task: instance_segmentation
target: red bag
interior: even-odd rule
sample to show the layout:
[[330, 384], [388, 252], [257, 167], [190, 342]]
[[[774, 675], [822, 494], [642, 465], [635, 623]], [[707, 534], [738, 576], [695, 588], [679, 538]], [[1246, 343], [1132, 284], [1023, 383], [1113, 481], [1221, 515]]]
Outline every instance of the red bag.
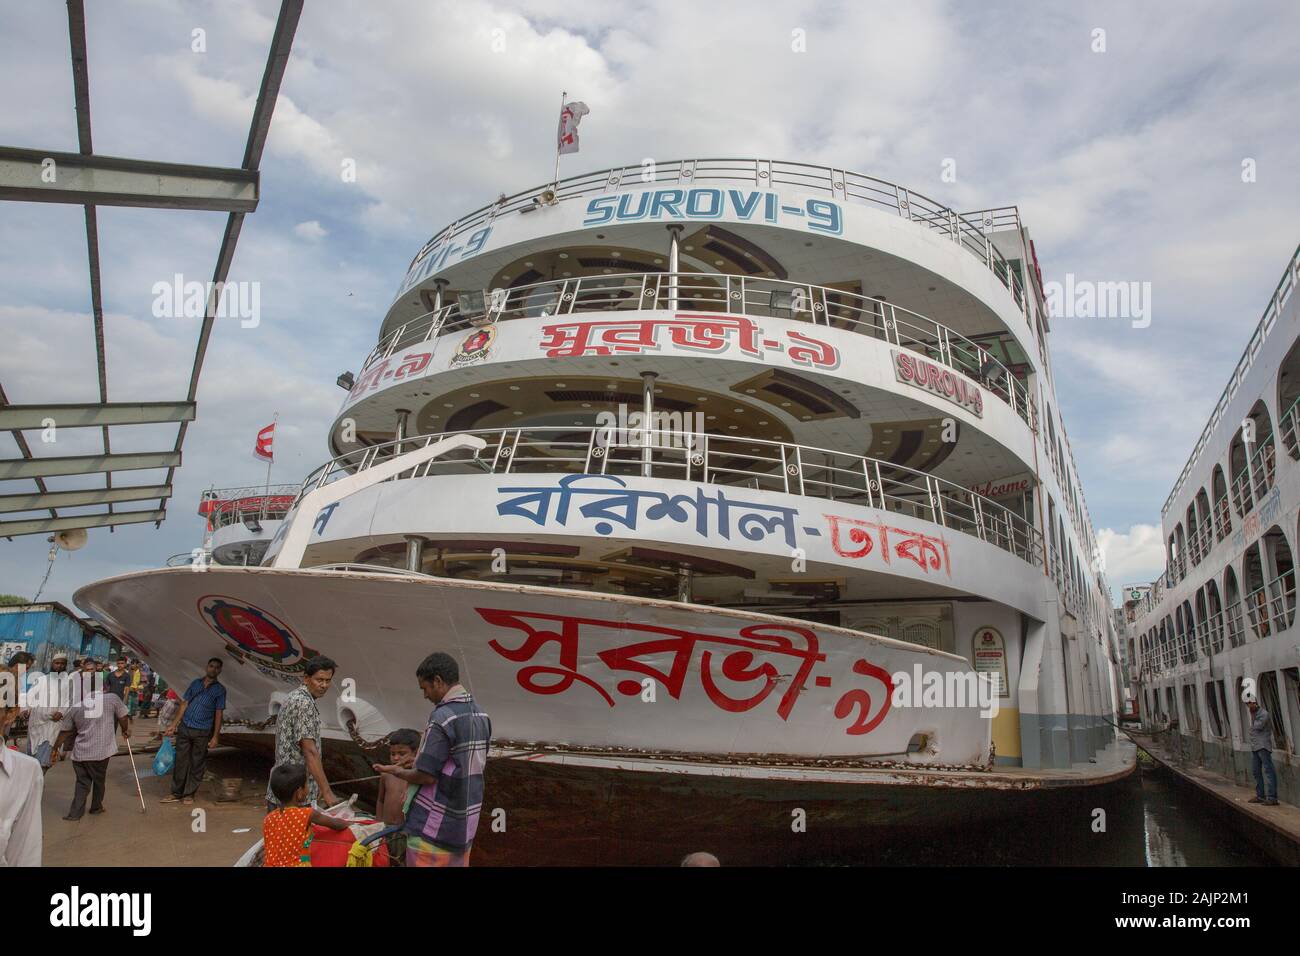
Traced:
[[[351, 829], [337, 830], [321, 825], [312, 825], [313, 836], [308, 851], [312, 867], [345, 867], [350, 850], [357, 840]], [[372, 866], [385, 867], [389, 866], [387, 846], [383, 839], [369, 845], [372, 852]], [[363, 824], [369, 824], [377, 821], [359, 819], [349, 822]]]

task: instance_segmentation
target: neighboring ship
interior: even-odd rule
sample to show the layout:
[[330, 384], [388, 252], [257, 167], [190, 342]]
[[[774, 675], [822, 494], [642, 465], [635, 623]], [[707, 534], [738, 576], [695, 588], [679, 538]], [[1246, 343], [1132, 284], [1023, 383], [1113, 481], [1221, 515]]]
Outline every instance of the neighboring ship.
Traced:
[[266, 485], [209, 489], [201, 497], [198, 513], [205, 521], [202, 546], [168, 559], [169, 566], [217, 563], [222, 565], [255, 566], [260, 564], [270, 544], [296, 499], [300, 486], [296, 484]]
[[[168, 569], [121, 576], [81, 588], [76, 603], [113, 626], [171, 681], [188, 680], [213, 653], [228, 655], [226, 738], [266, 747], [277, 708], [315, 652], [340, 662], [334, 689], [320, 703], [335, 754], [428, 719], [413, 671], [430, 650], [449, 650], [495, 726], [488, 799], [537, 833], [608, 843], [736, 824], [790, 836], [790, 806], [844, 829], [943, 825], [1020, 806], [1013, 792], [1071, 788], [1119, 780], [1134, 768], [1133, 748], [1116, 740], [1119, 644], [1094, 537], [1054, 391], [1041, 272], [1016, 207], [960, 214], [901, 186], [837, 169], [761, 159], [690, 160], [604, 170], [502, 198], [441, 230], [415, 257], [361, 367], [327, 436], [333, 458], [307, 477], [259, 566]], [[952, 695], [977, 674], [994, 683], [998, 713]], [[905, 695], [900, 673], [945, 684], [947, 696]], [[485, 817], [482, 844], [506, 843]]]
[[1206, 766], [1252, 789], [1249, 715], [1243, 697], [1251, 689], [1272, 717], [1279, 801], [1300, 804], [1297, 741], [1300, 730], [1300, 642], [1295, 631], [1297, 514], [1300, 503], [1300, 309], [1295, 291], [1300, 281], [1300, 247], [1290, 261], [1161, 513], [1168, 569], [1153, 584], [1125, 588], [1128, 656], [1133, 665], [1130, 676], [1144, 729], [1160, 733], [1185, 761]]

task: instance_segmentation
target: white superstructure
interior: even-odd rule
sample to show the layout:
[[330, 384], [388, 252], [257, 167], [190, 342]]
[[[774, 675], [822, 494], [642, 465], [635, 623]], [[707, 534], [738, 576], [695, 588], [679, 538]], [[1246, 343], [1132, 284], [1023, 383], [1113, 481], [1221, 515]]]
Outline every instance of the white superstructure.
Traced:
[[[353, 697], [322, 701], [334, 738], [373, 738], [401, 725], [422, 726], [427, 705], [413, 692], [415, 664], [434, 648], [456, 654], [499, 739], [551, 762], [609, 760], [606, 769], [633, 773], [632, 759], [669, 760], [698, 774], [735, 775], [735, 762], [858, 768], [904, 765], [961, 787], [1026, 786], [1115, 751], [1119, 648], [1093, 532], [1053, 388], [1046, 310], [1033, 246], [1014, 206], [960, 214], [901, 186], [838, 169], [749, 158], [613, 168], [504, 197], [442, 229], [414, 258], [362, 364], [327, 436], [333, 457], [308, 477], [259, 568], [152, 572], [104, 581], [78, 591], [77, 603], [117, 625], [162, 662], [186, 667], [223, 648], [246, 667], [226, 669], [232, 719], [267, 720], [311, 653], [328, 653], [353, 680]], [[996, 679], [996, 715], [950, 691], [980, 674]], [[946, 684], [947, 696], [908, 702], [902, 674]], [[862, 785], [898, 783], [883, 775], [854, 778]]]
[[1294, 556], [1299, 545], [1296, 510], [1300, 509], [1300, 443], [1297, 439], [1300, 395], [1300, 298], [1293, 294], [1300, 280], [1300, 251], [1295, 250], [1247, 346], [1162, 511], [1167, 571], [1147, 588], [1131, 589], [1126, 606], [1133, 684], [1146, 728], [1174, 730], [1191, 758], [1252, 787], [1248, 713], [1242, 696], [1253, 691], [1273, 718], [1280, 800], [1297, 803], [1296, 742], [1300, 729], [1300, 642], [1295, 628], [1296, 596]]

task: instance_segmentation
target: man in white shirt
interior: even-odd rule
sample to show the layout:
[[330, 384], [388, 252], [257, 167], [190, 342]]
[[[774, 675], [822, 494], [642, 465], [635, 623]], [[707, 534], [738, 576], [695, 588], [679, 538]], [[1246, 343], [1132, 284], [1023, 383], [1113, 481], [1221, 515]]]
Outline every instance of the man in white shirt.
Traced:
[[3, 743], [5, 734], [19, 713], [18, 708], [0, 699], [0, 866], [41, 866], [42, 828], [41, 805], [43, 790], [43, 776], [39, 762], [33, 758], [9, 749]]
[[[52, 765], [53, 745], [59, 735], [64, 714], [61, 708], [65, 694], [65, 682], [70, 680], [67, 671], [67, 655], [60, 652], [52, 658], [50, 674], [36, 676], [39, 682], [37, 686], [29, 686], [28, 729], [27, 753], [37, 759], [45, 771]], [[38, 700], [32, 701], [30, 696], [36, 696]]]

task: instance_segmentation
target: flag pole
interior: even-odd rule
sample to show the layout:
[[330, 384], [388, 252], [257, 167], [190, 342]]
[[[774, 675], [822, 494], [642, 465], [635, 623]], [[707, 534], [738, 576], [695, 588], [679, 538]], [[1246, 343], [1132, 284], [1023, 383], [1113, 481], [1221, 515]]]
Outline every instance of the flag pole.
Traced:
[[[272, 443], [272, 453], [268, 460], [265, 489], [261, 508], [263, 520], [265, 520], [269, 495], [270, 479], [274, 453]], [[273, 422], [272, 427], [274, 436], [274, 427], [278, 421], [278, 411], [273, 414]]]
[[555, 146], [556, 150], [555, 165], [553, 184], [558, 188], [558, 173], [560, 157], [561, 139], [561, 135], [563, 128], [563, 117], [565, 102], [567, 95], [567, 91], [562, 91], [561, 98], [561, 112], [559, 121], [559, 125], [557, 129]]

